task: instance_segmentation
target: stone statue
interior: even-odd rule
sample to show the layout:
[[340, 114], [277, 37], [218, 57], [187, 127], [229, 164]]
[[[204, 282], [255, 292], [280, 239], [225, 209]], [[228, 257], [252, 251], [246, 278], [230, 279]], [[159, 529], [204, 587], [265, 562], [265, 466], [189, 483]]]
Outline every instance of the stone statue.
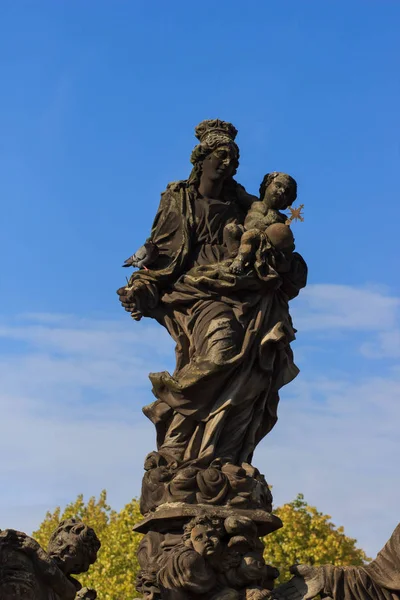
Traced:
[[[193, 561], [206, 572], [217, 569], [213, 562], [182, 542], [183, 529], [192, 518], [226, 519], [230, 514], [245, 514], [257, 524], [259, 535], [262, 528], [271, 531], [280, 526], [279, 520], [271, 515], [272, 497], [265, 478], [251, 463], [256, 446], [276, 424], [280, 388], [294, 379], [298, 373], [290, 345], [295, 335], [288, 304], [306, 284], [307, 268], [303, 259], [294, 249], [294, 240], [285, 215], [278, 211], [287, 209], [296, 198], [297, 186], [293, 178], [283, 173], [271, 173], [265, 176], [260, 189], [260, 199], [249, 194], [234, 178], [239, 162], [239, 149], [235, 141], [237, 131], [232, 124], [217, 119], [204, 121], [196, 127], [197, 145], [191, 154], [192, 170], [187, 180], [170, 183], [163, 194], [150, 234], [145, 244], [124, 263], [139, 268], [131, 276], [127, 285], [118, 290], [121, 303], [136, 321], [149, 316], [165, 327], [176, 343], [176, 371], [149, 374], [156, 400], [142, 410], [157, 428], [157, 450], [146, 457], [140, 508], [146, 520], [138, 525], [138, 531], [175, 535], [175, 541], [165, 554], [170, 553], [169, 567], [159, 568], [165, 557], [153, 555], [144, 560], [138, 590], [153, 589], [152, 593], [167, 597], [167, 571], [172, 578], [172, 556], [176, 565]], [[243, 587], [238, 574], [235, 584], [218, 590], [220, 594]], [[249, 596], [260, 594], [249, 585]]]
[[81, 585], [72, 575], [86, 572], [95, 561], [100, 547], [100, 543], [93, 529], [74, 519], [69, 519], [61, 522], [50, 538], [47, 552], [32, 538], [23, 533], [11, 529], [0, 532], [0, 600], [74, 600], [75, 597], [88, 600], [96, 598], [96, 592], [87, 588], [81, 589]]
[[244, 517], [213, 518], [205, 516], [197, 516], [183, 526], [183, 535], [176, 540], [174, 536], [151, 533], [144, 538], [139, 549], [138, 557], [142, 570], [139, 575], [136, 590], [149, 600], [160, 598], [182, 599], [202, 597], [217, 600], [239, 600], [250, 589], [255, 597], [264, 597], [260, 592], [272, 589], [274, 580], [279, 574], [277, 570], [265, 564], [263, 557], [263, 545], [257, 537], [257, 528], [251, 519]]
[[77, 593], [75, 597], [75, 600], [96, 600], [97, 596], [97, 592], [93, 589], [85, 587], [80, 589]]
[[297, 185], [295, 180], [285, 173], [273, 172], [265, 176], [260, 187], [260, 201], [253, 203], [246, 217], [244, 224], [245, 231], [241, 237], [240, 245], [237, 255], [230, 268], [233, 273], [242, 273], [245, 265], [255, 258], [256, 252], [265, 252], [273, 248], [281, 251], [284, 256], [271, 252], [271, 259], [275, 259], [274, 267], [279, 272], [290, 270], [293, 250], [294, 250], [294, 238], [288, 223], [288, 217], [279, 211], [289, 208], [297, 196]]
[[352, 566], [344, 567], [329, 565], [317, 566], [297, 565], [292, 567], [291, 571], [294, 576], [289, 582], [277, 587], [271, 594], [271, 600], [310, 600], [319, 595], [336, 600], [400, 600], [400, 523], [384, 547], [378, 554], [375, 560], [362, 567]]

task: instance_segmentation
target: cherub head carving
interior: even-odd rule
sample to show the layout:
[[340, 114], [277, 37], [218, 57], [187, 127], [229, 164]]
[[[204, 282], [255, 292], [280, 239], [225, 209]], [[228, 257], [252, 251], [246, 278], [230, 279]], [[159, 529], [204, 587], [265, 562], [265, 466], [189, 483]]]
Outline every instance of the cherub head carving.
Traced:
[[96, 534], [92, 528], [77, 520], [71, 518], [61, 522], [53, 533], [50, 539], [47, 550], [49, 555], [57, 564], [62, 571], [68, 575], [86, 572], [95, 561], [101, 544]]
[[203, 557], [206, 558], [214, 558], [220, 555], [222, 547], [221, 544], [221, 539], [223, 532], [220, 522], [206, 517], [196, 517], [184, 526], [183, 542], [186, 546], [190, 547]]
[[285, 173], [275, 171], [265, 175], [260, 186], [260, 200], [266, 204], [268, 208], [276, 210], [285, 210], [296, 200], [297, 194], [297, 183], [291, 176]]

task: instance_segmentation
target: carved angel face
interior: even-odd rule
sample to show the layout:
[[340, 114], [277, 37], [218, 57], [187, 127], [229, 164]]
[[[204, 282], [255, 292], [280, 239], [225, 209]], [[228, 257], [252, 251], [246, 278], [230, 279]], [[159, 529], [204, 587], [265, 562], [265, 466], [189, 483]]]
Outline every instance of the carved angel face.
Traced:
[[197, 553], [204, 557], [209, 557], [213, 556], [220, 551], [221, 545], [217, 532], [212, 528], [206, 525], [197, 525], [191, 530], [190, 538], [193, 548]]
[[291, 205], [295, 198], [295, 191], [293, 183], [287, 175], [283, 173], [279, 173], [266, 188], [263, 200], [264, 202], [269, 208], [277, 210], [284, 210]]
[[96, 561], [98, 551], [101, 545], [93, 529], [87, 526], [83, 523], [74, 519], [67, 519], [61, 522], [50, 538], [47, 551], [49, 555], [58, 565], [61, 570], [66, 574], [77, 574], [85, 572], [89, 569], [90, 565]]
[[66, 532], [62, 531], [52, 542], [48, 549], [49, 556], [56, 562], [65, 574], [78, 574], [86, 572], [94, 561], [92, 556], [88, 552], [78, 538], [78, 536], [72, 536]]
[[67, 574], [79, 574], [87, 571], [92, 563], [87, 553], [83, 551], [83, 548], [73, 544], [66, 544], [62, 538], [59, 541], [60, 549], [58, 554], [56, 557], [62, 571]]
[[237, 159], [236, 152], [233, 146], [228, 145], [224, 145], [218, 147], [205, 158], [202, 164], [202, 175], [212, 181], [224, 181], [230, 177], [232, 177], [235, 171], [237, 163]]

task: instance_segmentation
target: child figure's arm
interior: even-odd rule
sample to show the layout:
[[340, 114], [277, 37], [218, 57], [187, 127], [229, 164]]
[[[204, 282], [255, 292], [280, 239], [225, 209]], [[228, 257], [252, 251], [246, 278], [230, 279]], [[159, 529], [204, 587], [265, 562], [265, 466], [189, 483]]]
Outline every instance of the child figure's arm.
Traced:
[[257, 229], [260, 231], [265, 229], [264, 222], [266, 216], [269, 210], [263, 202], [258, 201], [253, 203], [249, 211], [246, 216], [244, 224], [245, 230]]
[[245, 230], [256, 229], [263, 232], [268, 226], [277, 223], [286, 223], [288, 217], [277, 210], [268, 208], [263, 202], [257, 202], [253, 204], [251, 209], [247, 215], [245, 221]]

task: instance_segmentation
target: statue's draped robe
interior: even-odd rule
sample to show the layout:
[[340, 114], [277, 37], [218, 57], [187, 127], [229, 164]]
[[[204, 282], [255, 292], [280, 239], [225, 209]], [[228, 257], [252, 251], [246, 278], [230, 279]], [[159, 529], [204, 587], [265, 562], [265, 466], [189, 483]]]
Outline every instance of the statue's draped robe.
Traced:
[[[192, 549], [181, 544], [171, 550], [158, 574], [158, 579], [162, 587], [166, 590], [181, 590], [187, 593], [198, 594], [204, 594], [211, 591], [215, 587], [217, 580], [214, 569], [209, 565], [205, 559]], [[181, 597], [187, 597], [183, 593]]]
[[166, 372], [150, 374], [156, 401], [143, 410], [157, 427], [159, 449], [170, 453], [184, 461], [197, 460], [207, 464], [216, 456], [238, 463], [249, 462], [257, 442], [270, 431], [277, 419], [278, 389], [298, 375], [290, 347], [294, 334], [287, 303], [306, 283], [306, 266], [299, 254], [294, 255], [291, 271], [282, 276], [273, 269], [259, 252], [257, 266], [242, 276], [231, 275], [228, 268], [232, 258], [224, 241], [224, 227], [230, 223], [243, 224], [246, 214], [239, 201], [245, 192], [236, 182], [222, 200], [209, 200], [201, 197], [184, 182], [178, 182], [169, 186], [162, 196], [151, 234], [160, 251], [159, 257], [150, 270], [140, 270], [132, 275], [130, 285], [139, 280], [148, 285], [148, 300], [143, 314], [153, 317], [166, 327], [176, 343], [177, 366], [172, 376]]
[[400, 523], [396, 528], [388, 542], [379, 553], [374, 561], [364, 567], [345, 567], [323, 566], [325, 579], [324, 593], [336, 600], [400, 600]]

